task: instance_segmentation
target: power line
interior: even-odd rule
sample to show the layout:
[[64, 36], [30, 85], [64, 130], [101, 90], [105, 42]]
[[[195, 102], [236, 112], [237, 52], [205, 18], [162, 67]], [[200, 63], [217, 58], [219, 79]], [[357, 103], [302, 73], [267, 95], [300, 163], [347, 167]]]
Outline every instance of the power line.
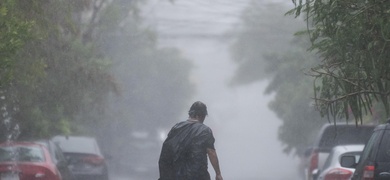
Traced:
[[220, 40], [227, 39], [231, 39], [237, 37], [233, 34], [227, 33], [218, 34], [220, 33], [192, 33], [184, 34], [186, 33], [177, 34], [161, 33], [163, 34], [159, 34], [158, 37], [164, 39], [181, 39], [185, 38], [190, 39], [222, 39]]

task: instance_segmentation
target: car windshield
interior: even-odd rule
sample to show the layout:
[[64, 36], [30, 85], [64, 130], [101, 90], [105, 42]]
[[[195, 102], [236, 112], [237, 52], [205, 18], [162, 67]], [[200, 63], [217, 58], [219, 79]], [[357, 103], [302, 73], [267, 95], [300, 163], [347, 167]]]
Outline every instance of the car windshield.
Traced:
[[332, 127], [325, 129], [324, 133], [319, 142], [319, 146], [320, 150], [329, 150], [333, 147], [338, 145], [353, 144], [363, 144], [367, 142], [373, 132], [374, 127], [366, 127], [344, 126], [340, 126], [338, 127]]
[[[390, 160], [390, 142], [386, 140], [387, 141], [382, 141], [376, 159], [378, 159], [378, 162], [389, 162]], [[389, 131], [385, 131], [382, 139], [384, 139], [390, 137], [390, 133]], [[370, 145], [372, 146], [371, 143]]]
[[96, 154], [100, 155], [101, 154], [95, 140], [91, 138], [77, 137], [71, 137], [67, 138], [63, 137], [55, 137], [53, 140], [59, 144], [64, 153], [81, 153]]
[[45, 161], [44, 153], [43, 152], [41, 148], [36, 146], [11, 146], [9, 147], [0, 147], [0, 162], [16, 161], [23, 162], [41, 162]]

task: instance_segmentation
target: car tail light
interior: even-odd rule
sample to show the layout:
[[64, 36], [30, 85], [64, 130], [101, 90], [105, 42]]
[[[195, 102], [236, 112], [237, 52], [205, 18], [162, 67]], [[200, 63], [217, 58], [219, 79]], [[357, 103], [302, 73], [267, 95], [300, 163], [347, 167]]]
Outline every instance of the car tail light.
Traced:
[[348, 180], [351, 176], [353, 173], [352, 171], [340, 168], [334, 168], [336, 169], [332, 169], [324, 176], [324, 180]]
[[[310, 160], [309, 172], [308, 172], [310, 176], [312, 175], [312, 171], [318, 168], [319, 156], [318, 151], [317, 149], [313, 149], [313, 151], [311, 155]], [[310, 177], [309, 179], [311, 179]]]
[[374, 173], [375, 167], [372, 165], [368, 165], [364, 167], [363, 178], [363, 180], [373, 180], [374, 178]]
[[87, 163], [89, 163], [95, 165], [102, 165], [104, 162], [104, 158], [103, 158], [99, 156], [91, 155], [92, 156], [87, 156], [83, 158], [83, 161]]

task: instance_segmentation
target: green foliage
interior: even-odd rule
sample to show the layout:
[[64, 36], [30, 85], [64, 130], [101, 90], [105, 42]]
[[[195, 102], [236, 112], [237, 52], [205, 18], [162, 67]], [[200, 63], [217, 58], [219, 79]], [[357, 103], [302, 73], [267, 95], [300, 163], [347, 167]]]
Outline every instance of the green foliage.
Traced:
[[31, 28], [34, 23], [33, 21], [26, 21], [18, 14], [15, 0], [5, 0], [0, 3], [0, 64], [0, 88], [12, 80], [15, 72], [14, 69], [15, 60], [14, 57], [17, 51], [22, 48], [26, 41], [30, 40], [32, 37]]
[[[8, 53], [13, 53], [12, 66], [5, 66], [1, 73], [11, 72], [12, 77], [3, 83], [0, 90], [0, 96], [3, 97], [0, 106], [6, 109], [4, 119], [11, 119], [13, 124], [20, 124], [21, 138], [30, 137], [47, 137], [54, 134], [63, 133], [67, 134], [78, 129], [76, 125], [85, 112], [91, 113], [96, 112], [103, 113], [103, 108], [109, 92], [115, 92], [115, 82], [108, 72], [110, 65], [109, 60], [102, 55], [91, 39], [83, 39], [80, 34], [85, 26], [81, 26], [77, 20], [72, 18], [87, 11], [86, 9], [72, 9], [72, 2], [59, 1], [39, 2], [24, 1], [13, 3], [13, 11], [17, 18], [14, 22], [31, 22], [29, 28], [34, 36], [18, 46], [17, 51], [4, 50]], [[6, 38], [13, 38], [7, 34]], [[5, 39], [10, 43], [14, 41]], [[7, 29], [1, 29], [3, 33]], [[13, 20], [8, 18], [7, 21]]]
[[[113, 0], [23, 1], [5, 0], [0, 3], [0, 140], [20, 138], [20, 139], [45, 138], [58, 134], [71, 134], [96, 136], [105, 152], [111, 152], [116, 162], [131, 162], [130, 158], [139, 155], [132, 153], [139, 142], [132, 134], [136, 131], [146, 131], [151, 135], [140, 143], [159, 143], [157, 130], [167, 128], [177, 121], [188, 104], [194, 89], [189, 79], [192, 65], [187, 59], [183, 58], [177, 49], [167, 48], [158, 48], [154, 31], [142, 28], [138, 15], [139, 11], [138, 4], [142, 1], [134, 0]], [[125, 166], [126, 171], [131, 167]]]
[[390, 78], [389, 47], [390, 22], [388, 18], [389, 14], [390, 2], [383, 0], [371, 0], [347, 1], [331, 0], [327, 1], [313, 0], [307, 0], [304, 2], [296, 2], [295, 14], [299, 15], [303, 13], [307, 16], [306, 20], [309, 25], [307, 31], [312, 42], [311, 50], [317, 51], [323, 61], [317, 66], [313, 68], [310, 75], [316, 78], [315, 90], [316, 92], [316, 103], [323, 116], [329, 116], [335, 118], [350, 118], [350, 114], [353, 114], [357, 124], [359, 119], [362, 123], [364, 115], [372, 113], [372, 108], [378, 101], [382, 102], [387, 115], [389, 115], [389, 94]]

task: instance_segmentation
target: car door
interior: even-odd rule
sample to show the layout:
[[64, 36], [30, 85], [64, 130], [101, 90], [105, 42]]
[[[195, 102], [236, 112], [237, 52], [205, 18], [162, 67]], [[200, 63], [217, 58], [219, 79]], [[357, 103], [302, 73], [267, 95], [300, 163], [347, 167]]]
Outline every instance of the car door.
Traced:
[[372, 166], [376, 165], [374, 163], [375, 157], [377, 153], [381, 138], [382, 138], [383, 130], [379, 129], [381, 130], [376, 130], [372, 135], [369, 140], [366, 144], [361, 156], [358, 164], [357, 165], [356, 169], [351, 179], [354, 180], [361, 180], [363, 177], [365, 169], [368, 166]]
[[389, 142], [390, 136], [390, 130], [385, 130], [381, 139], [381, 143], [379, 144], [378, 153], [376, 156], [375, 165], [375, 169], [374, 174], [377, 180], [378, 179], [379, 180], [390, 179], [390, 140]]
[[57, 144], [53, 143], [51, 143], [52, 147], [53, 147], [54, 155], [55, 156], [57, 169], [59, 170], [61, 174], [63, 179], [66, 180], [73, 180], [74, 178], [74, 177], [70, 170], [68, 166], [68, 162], [64, 155], [62, 151]]

